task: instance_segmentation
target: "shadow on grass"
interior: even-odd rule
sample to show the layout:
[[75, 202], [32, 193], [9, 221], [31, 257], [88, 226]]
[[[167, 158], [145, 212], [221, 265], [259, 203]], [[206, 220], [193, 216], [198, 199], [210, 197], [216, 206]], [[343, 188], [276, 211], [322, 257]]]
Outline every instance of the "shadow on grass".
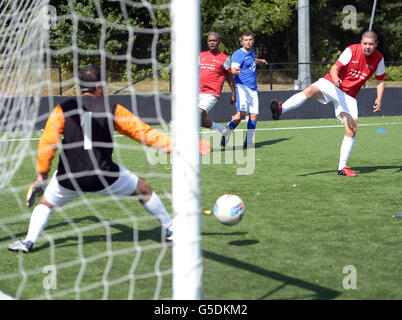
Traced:
[[[264, 299], [270, 296], [289, 285], [309, 290], [312, 294], [307, 294], [302, 298], [310, 298], [320, 300], [335, 299], [340, 293], [340, 292], [311, 283], [254, 265], [248, 262], [243, 261], [217, 254], [211, 251], [203, 250], [204, 257], [245, 271], [283, 283], [276, 288], [269, 291], [259, 299]], [[107, 224], [109, 228], [120, 231], [111, 235], [113, 241], [119, 241], [134, 242], [137, 236], [139, 241], [149, 240], [157, 242], [161, 242], [161, 227], [156, 227], [149, 230], [138, 230], [127, 225], [116, 223], [108, 220]], [[70, 223], [66, 221], [50, 225], [45, 230], [50, 230], [67, 226], [65, 225], [84, 223], [84, 222], [99, 223], [100, 221], [97, 217], [91, 216], [72, 219]], [[79, 239], [79, 235], [56, 239], [53, 244], [58, 247], [62, 247], [77, 246]], [[106, 234], [92, 235], [85, 235], [85, 229], [82, 234], [83, 244], [87, 244], [106, 241]], [[239, 240], [229, 242], [230, 245], [245, 246], [256, 244], [260, 241], [253, 239]], [[217, 234], [230, 236], [247, 234], [247, 232], [229, 232], [225, 233], [201, 233], [204, 235], [213, 235]], [[52, 245], [47, 242], [35, 248], [35, 251], [48, 248]], [[23, 237], [26, 233], [17, 235]], [[103, 225], [99, 228], [105, 228]], [[8, 239], [0, 239], [1, 241]]]
[[[355, 172], [359, 174], [365, 174], [374, 172], [382, 170], [390, 170], [397, 169], [396, 173], [397, 172], [402, 172], [402, 166], [368, 166], [364, 167], [351, 167], [351, 169]], [[306, 176], [322, 174], [333, 173], [337, 173], [336, 167], [334, 170], [330, 170], [320, 171], [303, 174], [297, 175], [300, 176]]]
[[247, 246], [257, 244], [261, 241], [254, 239], [249, 239], [247, 240], [235, 240], [228, 243], [229, 245], [242, 246]]
[[[102, 223], [96, 216], [86, 216], [84, 217], [72, 219], [70, 223], [66, 221], [48, 225], [44, 231], [49, 231], [53, 229], [65, 227], [69, 225], [74, 225], [82, 234], [83, 243], [88, 244], [98, 242], [106, 242], [106, 234], [92, 235], [85, 235], [85, 232], [92, 232], [95, 230], [109, 228], [111, 229], [111, 237], [112, 241], [132, 242], [134, 243], [138, 238], [138, 241], [144, 241], [149, 240], [157, 242], [161, 242], [161, 227], [156, 227], [149, 230], [139, 230], [125, 224], [114, 223], [113, 221], [107, 221], [105, 226], [100, 225], [99, 227], [88, 231], [82, 230], [88, 223], [88, 222], [96, 224]], [[54, 240], [54, 244], [59, 247], [72, 246], [77, 246], [77, 242], [79, 241], [79, 235], [77, 231], [77, 234], [73, 236], [68, 236], [64, 238], [58, 238]], [[35, 246], [34, 250], [36, 251], [51, 247], [50, 244], [51, 243], [47, 242], [39, 246]], [[16, 239], [23, 238], [26, 236], [26, 232], [15, 234]], [[6, 241], [11, 240], [10, 238], [2, 238], [0, 241]], [[79, 224], [87, 223], [84, 225], [79, 225]], [[121, 232], [112, 231], [117, 230]]]
[[261, 242], [255, 239], [249, 239], [247, 240], [235, 240], [228, 242], [229, 245], [234, 246], [242, 247], [243, 246], [250, 246], [254, 244], [260, 243]]
[[270, 291], [259, 299], [264, 299], [289, 285], [299, 287], [311, 291], [311, 295], [308, 295], [304, 298], [308, 297], [317, 300], [325, 300], [334, 299], [341, 294], [340, 292], [311, 283], [306, 281], [291, 277], [285, 275], [280, 273], [259, 267], [250, 263], [241, 261], [233, 258], [223, 256], [207, 250], [203, 250], [203, 257], [237, 268], [250, 272], [257, 275], [269, 278], [276, 281], [283, 282], [280, 286], [275, 289]]
[[235, 232], [202, 232], [202, 235], [205, 236], [213, 236], [217, 235], [224, 236], [231, 236], [235, 235], [240, 236], [238, 235], [243, 235], [247, 234], [247, 232], [243, 232], [237, 231]]
[[[248, 233], [246, 232], [242, 232], [236, 231], [238, 232], [202, 232], [202, 236], [213, 236], [217, 235], [222, 236], [240, 236], [245, 235]], [[238, 246], [245, 246], [257, 244], [261, 241], [254, 239], [246, 239], [244, 240], [235, 240], [228, 242], [229, 245]]]
[[273, 145], [281, 142], [291, 140], [291, 138], [280, 138], [278, 139], [263, 141], [255, 143], [255, 148], [259, 148], [265, 146]]
[[[255, 148], [260, 148], [265, 146], [274, 145], [274, 144], [289, 140], [291, 140], [291, 138], [282, 138], [278, 139], [263, 141], [255, 143]], [[232, 150], [245, 150], [245, 151], [247, 150], [243, 149], [243, 145], [237, 145], [233, 146], [229, 145], [225, 148], [213, 148], [212, 151], [213, 152], [234, 151]]]

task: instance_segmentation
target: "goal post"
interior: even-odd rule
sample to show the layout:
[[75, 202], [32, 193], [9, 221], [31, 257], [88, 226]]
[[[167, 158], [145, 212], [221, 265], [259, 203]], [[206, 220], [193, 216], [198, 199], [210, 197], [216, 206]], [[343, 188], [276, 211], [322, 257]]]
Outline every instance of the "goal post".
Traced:
[[[0, 260], [9, 262], [0, 270], [0, 293], [18, 299], [166, 299], [195, 300], [203, 298], [202, 283], [200, 156], [199, 152], [200, 118], [198, 107], [200, 32], [200, 0], [133, 1], [129, 0], [87, 0], [91, 5], [85, 6], [78, 0], [60, 2], [47, 0], [0, 0], [0, 103], [0, 132], [0, 206], [7, 208], [0, 213]], [[78, 71], [89, 65], [98, 65], [108, 84], [104, 103], [120, 104], [133, 112], [136, 116], [159, 131], [170, 132], [173, 147], [171, 157], [159, 151], [133, 142], [117, 132], [113, 132], [113, 160], [150, 183], [173, 220], [173, 243], [166, 241], [167, 229], [133, 197], [111, 195], [107, 197], [81, 192], [79, 197], [53, 210], [40, 232], [34, 243], [32, 256], [24, 254], [14, 255], [8, 250], [13, 243], [25, 243], [34, 207], [28, 208], [25, 201], [26, 192], [37, 175], [35, 171], [38, 153], [38, 142], [47, 119], [56, 105], [80, 96]], [[167, 99], [166, 88], [167, 77], [157, 73], [163, 68], [170, 69], [172, 82], [171, 107], [172, 122], [169, 128], [164, 117], [162, 99]], [[149, 73], [152, 68], [153, 77], [142, 87], [134, 85], [142, 73]], [[64, 70], [61, 82], [53, 77], [50, 71], [56, 65]], [[143, 117], [144, 105], [137, 109], [137, 104], [152, 97], [154, 101]], [[54, 175], [59, 159], [57, 154], [49, 171], [49, 177]], [[54, 88], [63, 87], [64, 98], [54, 94]], [[63, 147], [70, 148], [75, 146], [64, 141]], [[109, 95], [120, 87], [119, 95]], [[66, 168], [66, 174], [74, 176], [74, 172]], [[143, 89], [151, 83], [151, 90]], [[92, 170], [79, 172], [85, 175]], [[171, 166], [166, 165], [169, 158]]]
[[200, 35], [200, 0], [172, 0], [171, 7], [172, 37], [172, 127], [174, 145], [172, 157], [172, 204], [174, 219], [174, 235], [172, 252], [173, 270], [173, 299], [202, 299], [202, 262], [200, 216], [200, 177], [199, 144], [200, 118], [198, 108]]

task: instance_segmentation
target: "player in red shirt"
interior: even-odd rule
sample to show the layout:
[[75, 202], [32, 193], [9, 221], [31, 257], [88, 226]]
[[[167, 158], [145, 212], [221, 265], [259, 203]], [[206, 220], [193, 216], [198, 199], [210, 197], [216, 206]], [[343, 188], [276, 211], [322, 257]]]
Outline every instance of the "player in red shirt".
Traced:
[[230, 58], [219, 50], [220, 39], [218, 33], [213, 32], [208, 35], [207, 42], [209, 50], [200, 53], [200, 80], [199, 101], [199, 105], [201, 116], [201, 126], [207, 128], [218, 131], [225, 136], [231, 133], [226, 127], [206, 119], [206, 115], [214, 106], [218, 100], [221, 94], [225, 78], [225, 74], [232, 93], [231, 104], [236, 104], [236, 96], [233, 76], [230, 71]]
[[373, 108], [373, 112], [379, 112], [381, 109], [384, 89], [385, 69], [384, 59], [381, 53], [376, 50], [378, 43], [376, 32], [371, 31], [367, 31], [363, 33], [360, 44], [355, 44], [348, 47], [343, 51], [338, 60], [331, 68], [329, 73], [307, 88], [300, 92], [294, 95], [284, 102], [272, 100], [270, 105], [273, 119], [279, 120], [281, 114], [299, 107], [308, 99], [316, 99], [325, 104], [333, 102], [335, 109], [335, 116], [344, 122], [345, 130], [345, 135], [341, 147], [338, 168], [338, 174], [353, 177], [358, 176], [350, 168], [346, 166], [354, 145], [357, 128], [358, 112], [356, 97], [364, 83], [374, 74], [377, 80], [377, 96]]

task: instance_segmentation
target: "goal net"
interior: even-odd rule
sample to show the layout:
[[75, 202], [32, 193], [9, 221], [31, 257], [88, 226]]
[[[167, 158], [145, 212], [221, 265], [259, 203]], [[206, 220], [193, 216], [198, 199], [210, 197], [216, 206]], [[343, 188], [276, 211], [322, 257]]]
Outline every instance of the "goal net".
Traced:
[[[197, 108], [199, 35], [199, 1], [169, 0], [89, 0], [85, 1], [19, 0], [1, 0], [0, 5], [0, 239], [0, 294], [18, 299], [201, 299], [201, 264], [199, 214], [199, 165], [198, 145], [199, 123]], [[26, 191], [36, 178], [36, 163], [40, 136], [47, 120], [56, 105], [81, 94], [78, 85], [78, 71], [88, 65], [98, 65], [106, 76], [107, 86], [106, 103], [122, 105], [143, 121], [160, 131], [172, 135], [174, 143], [172, 153], [168, 155], [114, 132], [114, 145], [113, 160], [148, 181], [152, 188], [159, 196], [173, 220], [174, 240], [169, 242], [163, 240], [164, 235], [159, 222], [142, 207], [140, 202], [132, 197], [104, 196], [87, 193], [61, 207], [55, 208], [30, 254], [6, 250], [11, 242], [25, 238], [33, 207], [29, 209], [25, 202]], [[56, 153], [49, 175], [49, 180], [57, 168], [58, 158]], [[183, 48], [175, 46], [186, 38], [187, 43]]]

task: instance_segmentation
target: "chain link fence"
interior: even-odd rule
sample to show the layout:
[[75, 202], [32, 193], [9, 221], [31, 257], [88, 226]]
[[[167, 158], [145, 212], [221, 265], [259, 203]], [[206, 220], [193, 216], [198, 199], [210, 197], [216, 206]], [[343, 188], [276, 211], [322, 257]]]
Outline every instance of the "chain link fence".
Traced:
[[[124, 74], [114, 73], [108, 80], [108, 94], [114, 94], [149, 93], [157, 92], [164, 93], [170, 93], [171, 89], [171, 85], [170, 72], [168, 68], [162, 68], [145, 74], [142, 72], [137, 78], [127, 81]], [[298, 62], [274, 62], [264, 66], [257, 66], [257, 79], [259, 91], [280, 90], [291, 90], [295, 89], [295, 82], [298, 77]], [[63, 75], [60, 67], [54, 67], [52, 70], [52, 85], [44, 89], [43, 95], [76, 95], [78, 91], [70, 76]], [[386, 87], [402, 87], [402, 61], [386, 62], [386, 70], [387, 76], [386, 83]], [[311, 78], [312, 83], [329, 72], [330, 68], [334, 62], [314, 62], [310, 63]], [[376, 87], [376, 81], [374, 77], [367, 81], [365, 87]], [[223, 91], [230, 92], [230, 88], [225, 80]]]
[[[115, 59], [109, 54], [105, 60], [109, 85], [108, 94], [152, 93], [154, 92], [169, 93], [171, 89], [169, 39], [165, 38], [160, 39], [151, 34], [138, 34], [132, 42], [132, 50], [131, 61], [120, 59]], [[258, 58], [265, 58], [268, 62], [267, 66], [257, 65], [257, 77], [259, 91], [276, 90], [293, 90], [295, 86], [295, 81], [298, 77], [297, 44], [297, 34], [293, 34], [296, 26], [292, 25], [279, 33], [269, 36], [256, 35], [254, 47]], [[344, 48], [336, 49], [332, 48], [332, 61], [328, 60], [329, 41], [312, 33], [311, 42], [321, 42], [321, 46], [311, 45], [311, 58], [310, 69], [312, 82], [325, 75], [329, 70], [331, 66]], [[52, 90], [47, 94], [60, 95], [76, 95], [78, 91], [74, 83], [73, 73], [59, 66], [55, 66], [52, 72]], [[402, 87], [402, 61], [386, 61], [386, 71], [387, 75], [386, 86]], [[109, 40], [127, 44], [121, 46], [119, 50], [114, 52], [114, 57], [121, 57], [126, 54], [128, 38], [126, 33], [113, 33], [107, 36]], [[101, 60], [101, 54], [80, 60], [79, 67], [83, 67], [87, 62], [99, 64]], [[86, 39], [89, 46], [94, 48], [98, 47], [99, 35], [87, 34]], [[238, 48], [228, 48], [223, 38], [219, 49], [229, 55], [240, 47], [240, 38]], [[201, 41], [201, 51], [208, 50], [206, 42], [207, 34], [204, 34]], [[376, 82], [374, 76], [366, 83], [366, 87], [375, 86]], [[229, 85], [225, 82], [223, 90], [230, 91]]]
[[[137, 74], [133, 73], [132, 77], [128, 80], [125, 73], [116, 70], [108, 73], [108, 94], [155, 93], [153, 92], [167, 93], [171, 93], [171, 83], [169, 66], [167, 67], [162, 67], [153, 71], [149, 69], [145, 69]], [[282, 90], [295, 90], [295, 82], [298, 77], [298, 62], [270, 62], [265, 66], [257, 65], [257, 79], [259, 91]], [[51, 80], [40, 84], [42, 88], [42, 96], [72, 96], [80, 94], [72, 73], [64, 72], [60, 66], [54, 66], [44, 71], [46, 78]], [[402, 61], [385, 62], [387, 78], [385, 82], [387, 87], [402, 87]], [[324, 76], [330, 69], [334, 61], [329, 62], [310, 62], [311, 80], [313, 82]], [[16, 91], [24, 90], [24, 87], [37, 84], [29, 84], [22, 81], [13, 80], [13, 84], [10, 86], [10, 80], [0, 79], [0, 87], [6, 86], [10, 89], [6, 92], [8, 96], [14, 96]], [[374, 76], [366, 82], [365, 87], [376, 87], [376, 81]], [[230, 88], [225, 80], [223, 92], [230, 92]]]

